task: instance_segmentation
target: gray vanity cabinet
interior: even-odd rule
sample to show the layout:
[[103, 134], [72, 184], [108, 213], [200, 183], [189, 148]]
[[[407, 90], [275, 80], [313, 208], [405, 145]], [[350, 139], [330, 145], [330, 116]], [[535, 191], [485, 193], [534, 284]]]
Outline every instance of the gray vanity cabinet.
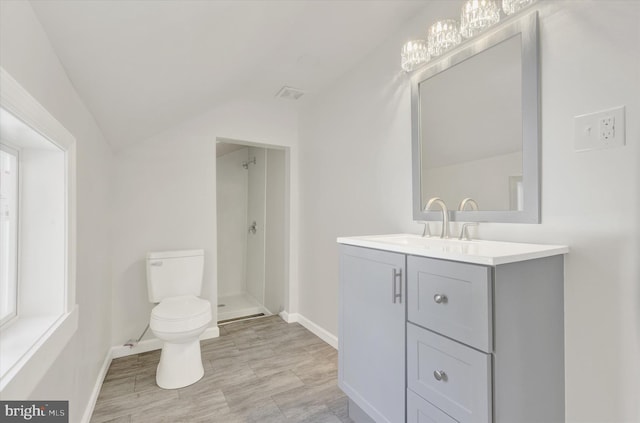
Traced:
[[383, 251], [340, 245], [339, 361], [338, 384], [356, 405], [377, 422], [399, 423], [405, 421], [405, 332], [406, 316], [405, 255]]
[[340, 244], [340, 259], [339, 387], [350, 397], [350, 416], [355, 422], [422, 423], [557, 423], [564, 422], [564, 367], [563, 254], [517, 260], [491, 265], [419, 256]]

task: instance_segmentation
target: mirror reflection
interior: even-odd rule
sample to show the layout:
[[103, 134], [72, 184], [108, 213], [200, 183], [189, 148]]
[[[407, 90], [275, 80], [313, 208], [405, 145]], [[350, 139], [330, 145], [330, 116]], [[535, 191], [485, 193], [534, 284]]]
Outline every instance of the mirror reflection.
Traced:
[[518, 34], [420, 83], [421, 161], [421, 203], [423, 209], [431, 197], [440, 197], [452, 208], [457, 207], [461, 200], [468, 197], [475, 199], [481, 210], [522, 210], [522, 152], [521, 35]]

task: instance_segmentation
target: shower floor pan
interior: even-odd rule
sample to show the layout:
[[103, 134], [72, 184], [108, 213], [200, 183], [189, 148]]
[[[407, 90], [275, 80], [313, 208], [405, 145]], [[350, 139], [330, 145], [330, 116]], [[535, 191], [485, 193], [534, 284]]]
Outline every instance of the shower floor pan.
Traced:
[[222, 296], [218, 297], [218, 322], [261, 314], [268, 315], [272, 314], [262, 305], [248, 294], [235, 294], [233, 295]]

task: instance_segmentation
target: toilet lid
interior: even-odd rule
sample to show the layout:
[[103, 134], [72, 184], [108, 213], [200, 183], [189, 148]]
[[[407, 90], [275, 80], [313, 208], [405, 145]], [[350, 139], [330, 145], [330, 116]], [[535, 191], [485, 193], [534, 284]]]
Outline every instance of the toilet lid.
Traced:
[[210, 302], [194, 296], [181, 296], [179, 297], [174, 297], [166, 298], [155, 307], [152, 309], [152, 318], [156, 320], [170, 321], [191, 319], [211, 314], [211, 309]]

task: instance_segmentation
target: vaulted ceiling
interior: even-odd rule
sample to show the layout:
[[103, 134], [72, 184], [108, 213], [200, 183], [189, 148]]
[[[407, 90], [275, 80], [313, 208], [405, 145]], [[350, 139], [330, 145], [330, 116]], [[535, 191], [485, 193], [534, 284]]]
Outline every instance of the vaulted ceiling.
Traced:
[[351, 68], [426, 5], [426, 1], [380, 0], [233, 0], [133, 0], [123, 1], [101, 0], [51, 0], [30, 2], [79, 95], [94, 115], [110, 143], [116, 148], [150, 136], [205, 110], [232, 100], [245, 99], [271, 99], [282, 86], [286, 85], [305, 90], [309, 97], [322, 90]]

